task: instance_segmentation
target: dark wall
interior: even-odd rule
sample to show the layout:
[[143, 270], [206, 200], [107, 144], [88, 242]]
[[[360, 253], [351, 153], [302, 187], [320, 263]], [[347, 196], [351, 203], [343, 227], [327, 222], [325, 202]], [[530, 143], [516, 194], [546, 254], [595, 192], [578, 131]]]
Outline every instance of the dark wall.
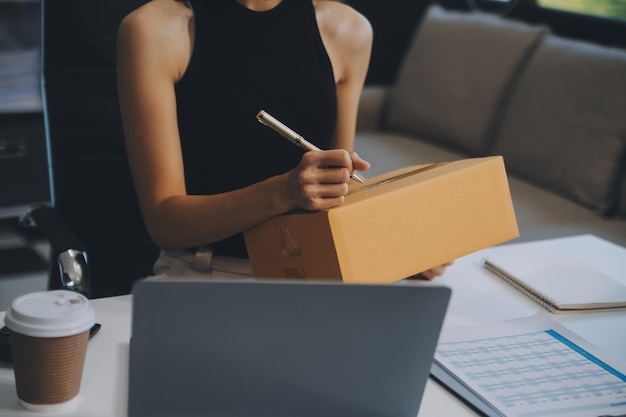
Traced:
[[422, 14], [429, 4], [425, 1], [371, 0], [354, 0], [345, 2], [363, 14], [371, 22], [374, 32], [372, 55], [366, 83], [387, 85], [392, 83], [395, 78], [396, 72], [411, 39], [413, 33]]

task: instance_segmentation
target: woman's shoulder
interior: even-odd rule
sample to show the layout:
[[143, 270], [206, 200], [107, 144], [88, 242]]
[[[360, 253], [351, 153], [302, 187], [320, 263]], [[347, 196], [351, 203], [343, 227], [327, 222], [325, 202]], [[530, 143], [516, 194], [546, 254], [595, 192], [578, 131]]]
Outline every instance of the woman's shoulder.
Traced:
[[187, 33], [188, 24], [192, 21], [193, 14], [186, 2], [175, 0], [152, 0], [139, 7], [125, 16], [121, 23], [119, 33], [134, 36], [145, 36], [157, 40], [162, 40], [171, 36], [176, 31], [180, 32], [183, 28], [183, 33]]
[[317, 21], [321, 32], [331, 38], [347, 44], [346, 46], [356, 46], [370, 41], [373, 35], [371, 26], [366, 17], [350, 6], [341, 2], [332, 0], [313, 0]]
[[333, 0], [312, 0], [314, 5], [317, 19], [319, 24], [335, 29], [343, 27], [356, 30], [359, 32], [367, 32], [372, 30], [368, 19], [352, 7], [344, 3]]
[[178, 79], [184, 71], [190, 57], [193, 41], [190, 36], [190, 28], [193, 23], [193, 14], [185, 2], [174, 0], [152, 0], [125, 16], [120, 24], [118, 32], [118, 51], [122, 51], [120, 56], [125, 59], [131, 58], [143, 62], [149, 62], [162, 68], [174, 79]]

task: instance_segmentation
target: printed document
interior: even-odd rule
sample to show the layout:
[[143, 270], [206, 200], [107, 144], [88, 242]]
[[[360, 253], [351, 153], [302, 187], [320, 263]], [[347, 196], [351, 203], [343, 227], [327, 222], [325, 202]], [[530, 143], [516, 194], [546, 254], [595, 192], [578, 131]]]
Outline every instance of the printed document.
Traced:
[[444, 328], [435, 356], [435, 363], [485, 403], [497, 415], [509, 417], [592, 417], [621, 415], [626, 414], [626, 365], [612, 358], [574, 333], [544, 315], [536, 315], [527, 318], [470, 326]]

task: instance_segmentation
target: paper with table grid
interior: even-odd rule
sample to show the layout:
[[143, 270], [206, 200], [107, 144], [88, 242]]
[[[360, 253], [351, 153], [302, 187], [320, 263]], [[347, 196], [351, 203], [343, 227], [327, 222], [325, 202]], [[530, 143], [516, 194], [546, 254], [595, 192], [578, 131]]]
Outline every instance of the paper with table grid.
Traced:
[[509, 417], [540, 417], [547, 416], [590, 417], [626, 414], [626, 365], [609, 358], [603, 352], [552, 320], [539, 316], [485, 325], [446, 329], [440, 340], [435, 356], [435, 362], [500, 414]]

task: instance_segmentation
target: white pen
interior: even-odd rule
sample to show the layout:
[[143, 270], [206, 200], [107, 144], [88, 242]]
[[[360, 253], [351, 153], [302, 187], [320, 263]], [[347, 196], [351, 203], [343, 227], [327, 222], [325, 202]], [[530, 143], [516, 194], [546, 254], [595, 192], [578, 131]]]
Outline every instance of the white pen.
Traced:
[[[271, 128], [284, 137], [296, 145], [307, 151], [320, 151], [321, 149], [309, 142], [303, 137], [263, 110], [260, 110], [256, 117], [258, 121], [262, 123], [262, 124]], [[364, 184], [364, 180], [360, 178], [357, 174], [353, 173], [350, 178]]]

